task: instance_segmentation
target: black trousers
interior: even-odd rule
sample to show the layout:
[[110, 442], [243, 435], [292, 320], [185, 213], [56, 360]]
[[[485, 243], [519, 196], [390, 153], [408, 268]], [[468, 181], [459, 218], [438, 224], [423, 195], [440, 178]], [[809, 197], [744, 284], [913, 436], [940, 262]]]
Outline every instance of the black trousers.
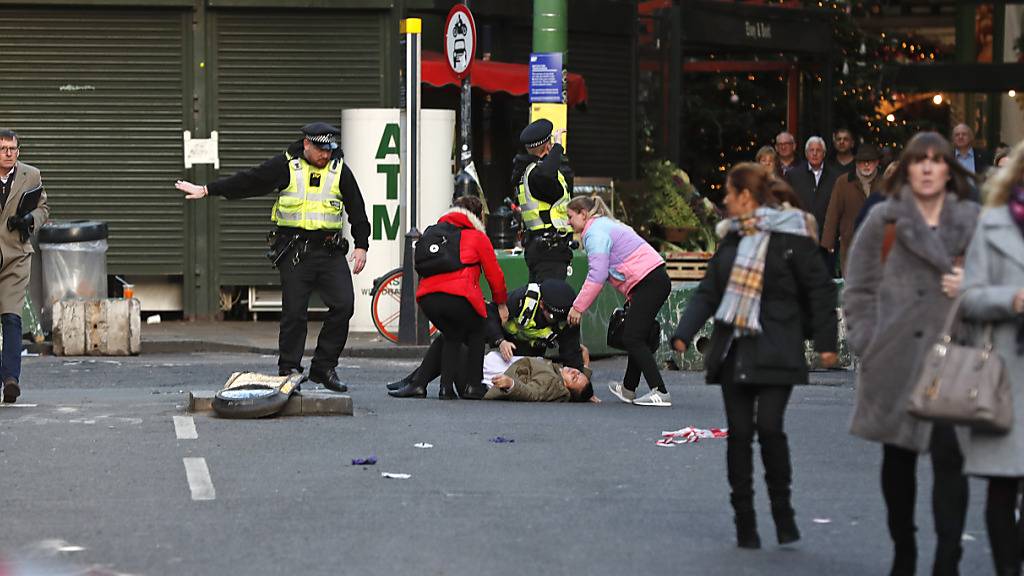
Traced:
[[735, 355], [730, 353], [724, 361], [721, 379], [721, 384], [728, 428], [727, 447], [727, 471], [731, 492], [731, 502], [737, 514], [749, 513], [754, 511], [753, 468], [753, 443], [755, 432], [761, 448], [761, 457], [765, 472], [765, 480], [774, 513], [783, 515], [792, 514], [791, 497], [792, 469], [787, 437], [784, 431], [784, 421], [785, 411], [793, 389], [793, 385], [772, 385], [740, 384], [733, 382]]
[[568, 273], [568, 268], [572, 260], [572, 252], [566, 243], [558, 242], [551, 245], [538, 238], [528, 238], [524, 251], [524, 255], [529, 274], [529, 281], [538, 283], [550, 278], [561, 280], [566, 280]]
[[279, 369], [283, 371], [293, 369], [302, 369], [301, 362], [306, 342], [309, 299], [314, 288], [318, 290], [321, 298], [328, 308], [327, 316], [319, 335], [315, 352], [311, 365], [311, 371], [326, 372], [335, 368], [347, 341], [350, 320], [354, 311], [354, 299], [352, 278], [345, 255], [339, 252], [331, 254], [321, 248], [306, 253], [297, 265], [292, 263], [291, 253], [282, 258], [279, 269], [282, 288], [282, 311], [279, 336]]
[[630, 303], [623, 325], [623, 344], [628, 354], [627, 369], [622, 383], [626, 389], [634, 390], [638, 387], [641, 374], [651, 389], [657, 389], [663, 392], [667, 390], [648, 342], [652, 327], [661, 308], [671, 292], [671, 282], [663, 265], [652, 271], [630, 291]]
[[[485, 319], [478, 314], [468, 300], [462, 297], [441, 293], [427, 294], [419, 300], [419, 304], [427, 318], [438, 328], [440, 335], [431, 346], [432, 350], [437, 342], [441, 342], [440, 371], [442, 388], [453, 388], [457, 380], [464, 383], [481, 382], [483, 368]], [[437, 368], [421, 365], [416, 374], [416, 383], [424, 385], [428, 382], [425, 378]], [[425, 362], [432, 356], [429, 349]], [[436, 362], [436, 354], [430, 362]]]
[[[968, 482], [963, 473], [963, 458], [953, 426], [936, 424], [933, 428], [930, 447], [934, 479], [932, 502], [937, 545], [933, 567], [933, 575], [956, 575], [962, 553], [961, 542], [968, 502]], [[898, 573], [913, 573], [916, 559], [916, 527], [914, 518], [916, 497], [916, 474], [918, 454], [913, 451], [890, 445], [884, 445], [881, 478], [882, 489], [888, 512], [888, 527], [896, 549], [894, 568], [899, 565]]]
[[1016, 516], [1018, 509], [1024, 519], [1024, 503], [1019, 501], [1019, 493], [1023, 478], [1009, 477], [991, 477], [988, 481], [986, 508], [986, 525], [996, 572], [998, 576], [1020, 575], [1021, 571], [1022, 553], [1020, 538], [1024, 526], [1024, 522]]

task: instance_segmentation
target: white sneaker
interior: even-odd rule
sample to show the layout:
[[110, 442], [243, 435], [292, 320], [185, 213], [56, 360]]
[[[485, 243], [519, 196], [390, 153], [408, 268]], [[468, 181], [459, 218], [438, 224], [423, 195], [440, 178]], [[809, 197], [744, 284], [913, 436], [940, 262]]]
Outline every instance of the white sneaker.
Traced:
[[632, 401], [634, 405], [647, 406], [659, 406], [668, 407], [672, 405], [670, 393], [666, 392], [661, 392], [657, 389], [652, 389], [646, 394]]
[[634, 390], [625, 389], [621, 382], [610, 382], [608, 386], [609, 391], [624, 403], [633, 403], [636, 395]]

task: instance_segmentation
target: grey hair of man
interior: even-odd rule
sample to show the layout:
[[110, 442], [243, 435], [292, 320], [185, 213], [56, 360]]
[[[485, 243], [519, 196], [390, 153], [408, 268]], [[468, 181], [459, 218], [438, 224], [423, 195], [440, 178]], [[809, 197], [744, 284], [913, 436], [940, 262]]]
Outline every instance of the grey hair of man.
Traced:
[[805, 146], [805, 153], [812, 143], [818, 142], [824, 149], [826, 153], [828, 149], [824, 139], [819, 136], [812, 136], [807, 139]]

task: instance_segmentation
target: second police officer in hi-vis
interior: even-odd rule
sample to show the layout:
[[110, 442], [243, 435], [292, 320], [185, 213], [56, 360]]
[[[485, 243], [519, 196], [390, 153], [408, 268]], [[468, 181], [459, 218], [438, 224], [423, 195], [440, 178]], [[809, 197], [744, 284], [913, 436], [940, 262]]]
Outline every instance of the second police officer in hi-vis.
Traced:
[[558, 129], [552, 135], [553, 125], [549, 120], [543, 119], [531, 123], [521, 132], [520, 141], [527, 153], [517, 155], [513, 162], [512, 182], [515, 187], [525, 230], [523, 242], [525, 259], [529, 272], [529, 281], [536, 283], [548, 279], [566, 280], [572, 258], [573, 230], [568, 221], [566, 207], [571, 198], [572, 184], [571, 170], [564, 161], [564, 129]]
[[347, 340], [350, 320], [354, 309], [353, 282], [346, 259], [349, 243], [342, 237], [343, 217], [347, 214], [354, 244], [352, 272], [358, 274], [364, 267], [371, 228], [365, 212], [364, 201], [354, 175], [345, 163], [338, 143], [339, 129], [323, 122], [315, 122], [302, 127], [303, 138], [290, 145], [285, 153], [274, 156], [258, 166], [212, 182], [205, 186], [179, 180], [175, 185], [190, 201], [214, 194], [230, 199], [254, 197], [277, 191], [279, 195], [270, 216], [275, 225], [268, 255], [279, 269], [282, 289], [282, 312], [279, 337], [279, 374], [301, 373], [307, 329], [308, 305], [312, 290], [316, 287], [328, 309], [309, 371], [309, 379], [335, 391], [347, 391], [334, 371]]

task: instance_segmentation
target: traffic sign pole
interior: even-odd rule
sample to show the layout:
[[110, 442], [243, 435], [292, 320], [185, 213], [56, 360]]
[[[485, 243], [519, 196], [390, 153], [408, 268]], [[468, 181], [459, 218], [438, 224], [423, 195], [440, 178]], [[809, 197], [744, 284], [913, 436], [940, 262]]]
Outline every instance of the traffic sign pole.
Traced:
[[454, 75], [461, 80], [460, 119], [459, 174], [456, 178], [456, 195], [460, 192], [458, 183], [474, 182], [479, 192], [479, 184], [473, 175], [476, 171], [472, 167], [472, 118], [471, 69], [477, 47], [477, 34], [474, 20], [468, 6], [469, 0], [463, 0], [463, 2], [454, 6], [449, 13], [445, 25], [445, 46], [448, 66]]
[[404, 90], [404, 102], [405, 124], [401, 134], [400, 159], [400, 170], [403, 182], [403, 195], [407, 202], [405, 214], [408, 229], [405, 238], [402, 263], [403, 267], [403, 278], [400, 300], [399, 333], [399, 345], [424, 345], [429, 342], [428, 322], [414, 301], [418, 283], [414, 267], [414, 247], [421, 234], [417, 227], [417, 203], [419, 188], [420, 113], [421, 42], [422, 21], [416, 17], [400, 21], [400, 31], [404, 36], [405, 51]]

